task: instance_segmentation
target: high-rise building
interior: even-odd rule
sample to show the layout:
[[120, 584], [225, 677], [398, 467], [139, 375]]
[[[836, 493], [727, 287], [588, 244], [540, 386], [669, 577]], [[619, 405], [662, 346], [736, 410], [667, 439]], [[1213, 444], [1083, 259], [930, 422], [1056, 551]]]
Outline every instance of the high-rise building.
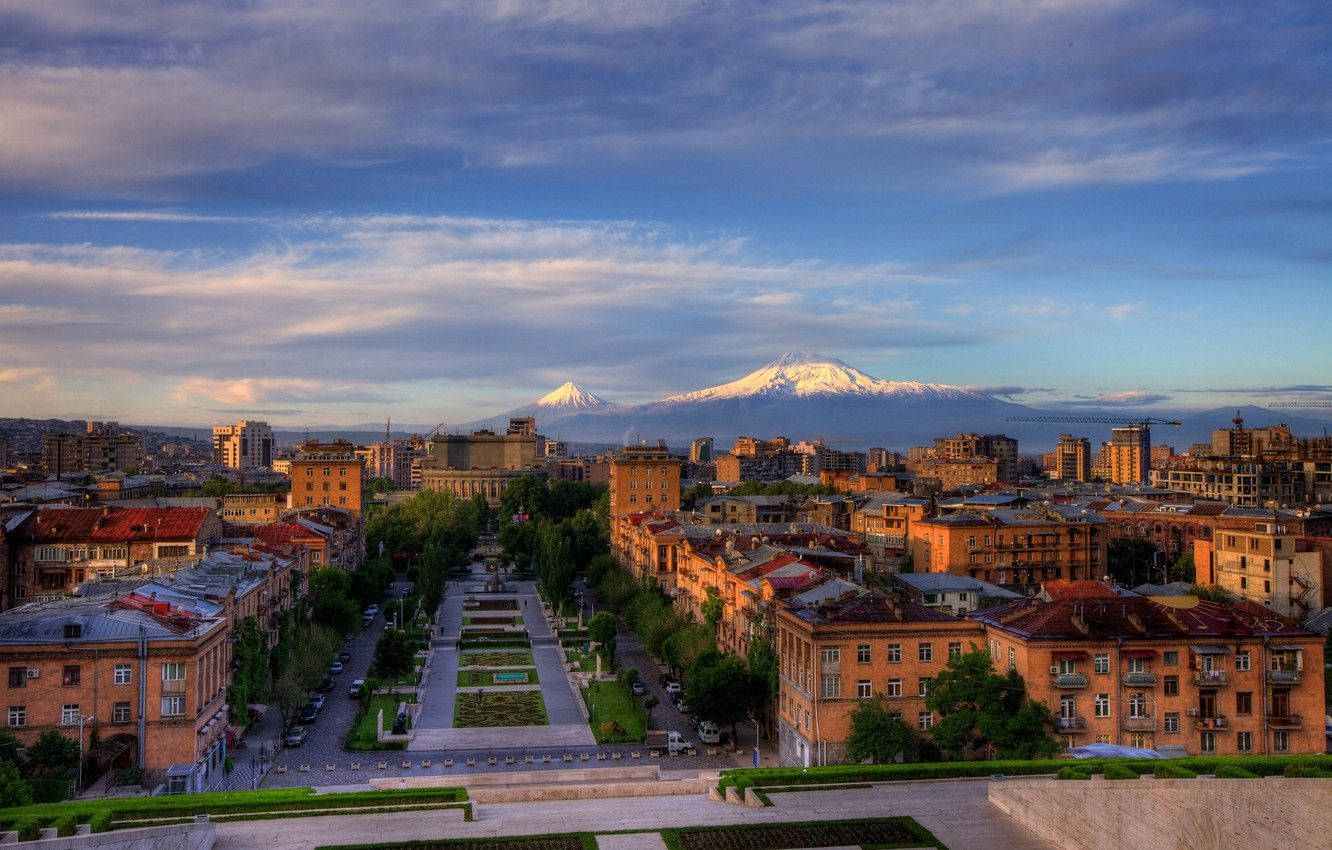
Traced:
[[998, 463], [998, 480], [1005, 483], [1017, 483], [1019, 479], [1018, 456], [1018, 440], [1000, 434], [984, 435], [972, 433], [965, 433], [948, 437], [936, 438], [934, 442], [934, 458], [946, 460], [960, 460], [981, 457], [991, 458]]
[[689, 459], [691, 463], [702, 464], [712, 462], [714, 441], [712, 437], [700, 437], [695, 439], [691, 442]]
[[212, 432], [214, 462], [239, 470], [271, 467], [274, 457], [275, 437], [268, 423], [261, 421], [241, 420], [235, 424], [214, 426]]
[[680, 508], [681, 463], [671, 458], [663, 440], [657, 446], [625, 446], [611, 459], [610, 486], [611, 517], [623, 516], [641, 511], [675, 511]]
[[297, 456], [291, 461], [290, 473], [291, 489], [288, 498], [288, 508], [334, 507], [346, 510], [359, 517], [362, 512], [362, 482], [364, 474], [364, 460], [356, 454], [353, 445], [343, 440], [338, 440], [331, 443], [308, 441], [299, 447]]
[[1111, 483], [1118, 484], [1146, 484], [1149, 480], [1151, 450], [1150, 429], [1146, 424], [1117, 427], [1112, 429], [1108, 452], [1108, 470]]
[[45, 435], [43, 439], [43, 464], [49, 474], [58, 476], [70, 472], [100, 472], [129, 471], [141, 468], [144, 461], [144, 442], [141, 434], [121, 430], [117, 422], [87, 421], [85, 434], [58, 433]]
[[1090, 442], [1088, 438], [1062, 434], [1059, 439], [1055, 454], [1054, 475], [1055, 479], [1082, 482], [1091, 480], [1091, 471], [1092, 463]]

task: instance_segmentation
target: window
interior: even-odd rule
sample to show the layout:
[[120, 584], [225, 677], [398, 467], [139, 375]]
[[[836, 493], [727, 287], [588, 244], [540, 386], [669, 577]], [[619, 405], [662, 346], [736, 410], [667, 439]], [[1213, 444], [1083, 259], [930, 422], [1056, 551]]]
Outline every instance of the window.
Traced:
[[1132, 718], [1143, 718], [1147, 717], [1146, 701], [1144, 693], [1133, 693], [1129, 699], [1129, 716]]
[[1247, 715], [1252, 714], [1252, 692], [1236, 692], [1236, 715]]
[[824, 665], [838, 665], [840, 662], [840, 647], [825, 647], [821, 649], [821, 660]]
[[927, 711], [919, 713], [918, 722], [918, 729], [922, 731], [926, 731], [932, 728], [933, 724], [933, 717], [932, 712]]
[[339, 491], [347, 491], [347, 484], [344, 480], [344, 482], [339, 482]]
[[1104, 674], [1109, 672], [1109, 653], [1096, 653], [1094, 656], [1094, 672], [1100, 674]]
[[1076, 666], [1076, 660], [1072, 659], [1061, 659], [1058, 663], [1059, 675], [1073, 675], [1077, 673]]
[[951, 658], [959, 657], [962, 653], [962, 642], [950, 642], [948, 645], [948, 657]]
[[130, 664], [117, 664], [114, 668], [114, 676], [113, 680], [115, 685], [127, 685], [132, 683], [132, 669]]
[[66, 665], [63, 667], [62, 680], [62, 686], [79, 686], [81, 678], [81, 671], [79, 665]]
[[1164, 714], [1164, 732], [1169, 733], [1179, 733], [1179, 728], [1180, 716], [1178, 712], [1168, 712]]
[[40, 562], [64, 562], [67, 558], [65, 550], [60, 547], [54, 546], [38, 546], [34, 548], [34, 560]]
[[8, 674], [8, 686], [11, 688], [22, 688], [26, 687], [26, 667], [10, 667]]
[[1239, 732], [1237, 735], [1237, 751], [1243, 753], [1252, 752], [1252, 732]]
[[932, 678], [928, 677], [921, 677], [918, 681], [918, 695], [921, 697], [927, 697]]
[[636, 503], [636, 495], [631, 494], [629, 497], [629, 501], [632, 505], [632, 503]]
[[1276, 752], [1285, 752], [1289, 751], [1289, 733], [1286, 731], [1275, 731], [1273, 734], [1273, 750]]
[[1178, 664], [1179, 655], [1178, 651], [1167, 651], [1162, 654], [1163, 662], [1163, 666], [1177, 666]]
[[181, 662], [172, 662], [162, 664], [162, 681], [184, 681], [186, 677], [185, 663]]
[[1200, 733], [1200, 751], [1204, 753], [1214, 753], [1216, 749], [1215, 733], [1210, 731], [1204, 731]]
[[158, 545], [158, 556], [162, 557], [181, 556], [190, 554], [190, 548], [188, 544], [180, 545]]
[[1096, 696], [1094, 703], [1094, 715], [1097, 717], [1106, 717], [1110, 716], [1110, 705], [1108, 693], [1101, 693]]
[[306, 491], [313, 491], [313, 482], [306, 482], [305, 487]]
[[131, 713], [130, 702], [126, 701], [114, 703], [112, 713], [112, 724], [127, 724], [131, 722]]
[[922, 662], [928, 662], [932, 661], [932, 643], [920, 643], [918, 646], [918, 660]]
[[77, 725], [79, 721], [80, 713], [78, 704], [66, 704], [62, 707], [60, 725]]
[[840, 675], [824, 675], [821, 681], [821, 696], [825, 699], [836, 699], [840, 698]]
[[902, 695], [902, 680], [899, 678], [887, 679], [887, 691], [886, 695], [890, 698], [900, 698]]
[[1015, 647], [1010, 647], [1008, 651], [1008, 666], [1010, 670], [1016, 668], [1016, 651]]
[[1163, 696], [1178, 696], [1179, 692], [1179, 677], [1176, 675], [1168, 675], [1163, 677]]
[[331, 486], [330, 482], [324, 482], [322, 485], [322, 489], [325, 493], [331, 491]]
[[1128, 661], [1128, 670], [1131, 672], [1151, 672], [1144, 658], [1130, 658]]
[[19, 727], [26, 726], [27, 715], [25, 706], [21, 705], [10, 705], [8, 711], [8, 725], [11, 727]]
[[1242, 671], [1249, 671], [1251, 667], [1250, 653], [1246, 650], [1235, 653], [1235, 669], [1237, 672]]
[[857, 694], [858, 698], [868, 698], [872, 696], [871, 683], [869, 680], [859, 680], [857, 683]]
[[859, 644], [857, 647], [857, 663], [864, 664], [870, 663], [871, 659], [871, 649], [869, 644]]
[[326, 466], [322, 468], [322, 472], [323, 476], [330, 476], [331, 472], [331, 468]]
[[179, 717], [184, 715], [185, 711], [185, 696], [172, 695], [162, 697], [162, 709], [161, 713], [163, 717]]
[[886, 658], [889, 663], [901, 663], [901, 644], [889, 644], [886, 649]]

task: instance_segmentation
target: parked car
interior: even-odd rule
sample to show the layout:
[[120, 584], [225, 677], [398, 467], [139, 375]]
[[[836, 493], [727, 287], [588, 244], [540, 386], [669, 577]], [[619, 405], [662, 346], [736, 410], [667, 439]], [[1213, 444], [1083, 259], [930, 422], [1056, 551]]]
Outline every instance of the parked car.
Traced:
[[690, 713], [685, 701], [682, 697], [676, 704], [677, 708], [682, 714], [689, 715]]
[[351, 698], [359, 698], [365, 682], [364, 678], [358, 678], [353, 680], [349, 688], [348, 695]]
[[318, 716], [318, 710], [307, 702], [300, 710], [298, 717], [299, 722], [303, 724], [310, 724], [314, 723]]
[[672, 681], [668, 681], [665, 685], [665, 691], [669, 699], [674, 699], [681, 694], [682, 689], [679, 683]]
[[305, 728], [300, 725], [291, 727], [284, 739], [285, 746], [290, 747], [297, 747], [301, 746], [306, 738], [307, 733]]
[[330, 664], [329, 671], [329, 675], [337, 675], [343, 672], [344, 666], [341, 661], [335, 661]]
[[721, 737], [719, 726], [711, 721], [703, 721], [698, 724], [697, 730], [700, 741], [707, 744], [716, 744], [720, 743]]
[[325, 676], [317, 689], [321, 692], [327, 692], [332, 690], [334, 685], [331, 676]]
[[325, 705], [326, 697], [321, 693], [316, 692], [309, 694], [306, 705], [310, 705], [317, 711], [321, 711]]
[[636, 696], [642, 696], [646, 693], [646, 689], [643, 683], [639, 680], [635, 680], [630, 687], [631, 693]]
[[351, 661], [353, 656], [351, 652], [347, 649], [343, 649], [338, 656], [338, 660], [341, 662], [346, 663]]

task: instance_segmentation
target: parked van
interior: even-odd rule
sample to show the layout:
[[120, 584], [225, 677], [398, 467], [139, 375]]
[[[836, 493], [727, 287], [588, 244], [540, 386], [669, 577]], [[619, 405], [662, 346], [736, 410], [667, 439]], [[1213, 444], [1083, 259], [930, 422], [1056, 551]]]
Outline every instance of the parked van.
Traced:
[[720, 743], [720, 730], [715, 722], [709, 721], [703, 721], [699, 723], [697, 731], [700, 741], [707, 744], [716, 744]]
[[365, 682], [364, 678], [356, 678], [351, 684], [349, 688], [348, 695], [351, 698], [359, 698], [361, 694], [361, 691], [364, 686]]

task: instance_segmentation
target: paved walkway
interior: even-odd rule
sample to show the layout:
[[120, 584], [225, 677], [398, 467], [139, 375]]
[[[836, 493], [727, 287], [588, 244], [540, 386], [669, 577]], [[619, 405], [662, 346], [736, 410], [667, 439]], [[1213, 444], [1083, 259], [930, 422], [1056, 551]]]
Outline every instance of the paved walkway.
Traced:
[[773, 794], [773, 807], [757, 809], [711, 801], [701, 796], [645, 797], [478, 805], [477, 821], [461, 822], [450, 812], [417, 812], [218, 823], [216, 848], [311, 848], [323, 844], [418, 839], [621, 830], [651, 831], [669, 827], [839, 819], [901, 815], [913, 816], [952, 850], [1045, 850], [1049, 846], [987, 803], [987, 779], [958, 781], [897, 783], [862, 789]]
[[596, 841], [599, 850], [665, 850], [666, 845], [658, 832], [642, 832], [638, 833], [626, 833], [598, 836]]

